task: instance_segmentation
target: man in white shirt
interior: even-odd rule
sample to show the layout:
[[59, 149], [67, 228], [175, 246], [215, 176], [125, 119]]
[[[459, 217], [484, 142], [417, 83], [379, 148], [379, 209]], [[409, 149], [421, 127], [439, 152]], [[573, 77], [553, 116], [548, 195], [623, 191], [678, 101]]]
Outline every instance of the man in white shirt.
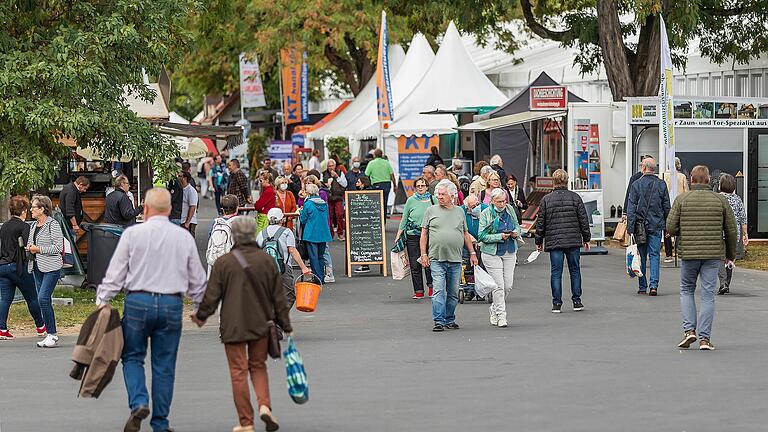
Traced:
[[[152, 401], [152, 429], [156, 431], [170, 431], [168, 420], [173, 394], [176, 362], [182, 327], [183, 295], [191, 298], [195, 311], [202, 300], [206, 287], [206, 276], [194, 240], [185, 230], [170, 222], [171, 200], [170, 193], [164, 188], [153, 188], [147, 192], [144, 205], [143, 223], [127, 228], [121, 237], [104, 278], [97, 290], [97, 306], [107, 305], [119, 291], [126, 291], [122, 324], [124, 343], [122, 355], [123, 372], [131, 413], [123, 431], [140, 432], [142, 420], [149, 416], [149, 394], [146, 387], [144, 365], [148, 344], [151, 339]], [[169, 252], [168, 245], [173, 245], [173, 251]]]
[[191, 174], [183, 171], [179, 177], [181, 184], [183, 197], [181, 219], [182, 223], [181, 226], [189, 231], [194, 239], [195, 233], [195, 229], [198, 223], [197, 214], [198, 201], [199, 199], [198, 193], [192, 183]]

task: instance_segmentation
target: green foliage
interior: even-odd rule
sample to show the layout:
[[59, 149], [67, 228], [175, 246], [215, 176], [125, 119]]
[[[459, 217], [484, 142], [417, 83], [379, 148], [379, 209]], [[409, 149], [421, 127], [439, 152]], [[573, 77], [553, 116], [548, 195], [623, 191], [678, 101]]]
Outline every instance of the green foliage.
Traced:
[[185, 26], [189, 15], [197, 6], [196, 0], [39, 0], [9, 0], [0, 2], [0, 143], [0, 190], [22, 192], [50, 185], [59, 160], [68, 151], [58, 141], [65, 136], [76, 140], [80, 146], [91, 146], [107, 159], [128, 153], [140, 160], [151, 161], [160, 172], [170, 172], [173, 158], [178, 152], [177, 148], [146, 121], [137, 117], [124, 102], [124, 93], [131, 93], [149, 102], [155, 95], [143, 84], [142, 67], [151, 74], [179, 60], [191, 36]]
[[331, 155], [337, 155], [341, 164], [348, 165], [351, 158], [351, 153], [349, 149], [349, 143], [347, 137], [333, 137], [328, 140], [327, 145], [328, 150]]
[[251, 133], [248, 137], [248, 148], [247, 150], [248, 158], [251, 164], [252, 173], [257, 171], [261, 166], [261, 162], [268, 157], [268, 142], [269, 140], [267, 136], [255, 133]]

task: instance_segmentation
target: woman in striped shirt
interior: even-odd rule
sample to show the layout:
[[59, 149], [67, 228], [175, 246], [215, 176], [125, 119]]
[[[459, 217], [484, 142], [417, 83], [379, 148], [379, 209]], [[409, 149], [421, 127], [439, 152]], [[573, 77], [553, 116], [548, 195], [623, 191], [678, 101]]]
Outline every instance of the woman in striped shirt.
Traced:
[[63, 235], [60, 224], [51, 217], [52, 209], [52, 202], [47, 196], [35, 195], [31, 202], [31, 215], [36, 221], [31, 230], [27, 244], [26, 250], [32, 254], [34, 258], [29, 261], [29, 271], [33, 273], [38, 295], [38, 299], [47, 330], [48, 335], [44, 340], [37, 343], [38, 347], [49, 348], [56, 346], [58, 341], [54, 311], [52, 305], [52, 295], [61, 274], [62, 264]]

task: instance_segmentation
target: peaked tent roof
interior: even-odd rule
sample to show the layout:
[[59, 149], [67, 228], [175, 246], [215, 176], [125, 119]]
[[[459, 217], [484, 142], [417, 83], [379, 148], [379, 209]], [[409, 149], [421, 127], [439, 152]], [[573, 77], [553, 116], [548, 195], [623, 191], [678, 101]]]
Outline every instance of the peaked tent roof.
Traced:
[[[413, 38], [403, 64], [392, 80], [393, 106], [393, 112], [396, 120], [398, 117], [398, 107], [405, 98], [412, 93], [435, 59], [435, 55], [425, 37], [418, 32]], [[376, 106], [374, 102], [345, 128], [345, 135], [360, 137], [376, 136], [378, 132], [378, 120]]]
[[475, 64], [465, 48], [455, 24], [452, 21], [449, 25], [434, 61], [415, 88], [402, 102], [394, 107], [395, 121], [384, 131], [384, 135], [407, 135], [427, 133], [436, 134], [455, 133], [456, 121], [452, 115], [429, 115], [420, 113], [437, 109], [454, 109], [458, 107], [491, 105], [496, 106], [504, 103], [507, 99], [480, 70]]
[[[375, 107], [376, 99], [376, 80], [374, 75], [350, 104], [336, 116], [327, 123], [321, 127], [306, 133], [306, 137], [310, 139], [316, 139], [323, 138], [327, 136], [339, 136], [338, 131], [347, 124], [370, 105]], [[404, 61], [406, 55], [401, 45], [395, 44], [389, 47], [388, 52], [390, 67], [390, 73], [396, 73], [400, 68]]]

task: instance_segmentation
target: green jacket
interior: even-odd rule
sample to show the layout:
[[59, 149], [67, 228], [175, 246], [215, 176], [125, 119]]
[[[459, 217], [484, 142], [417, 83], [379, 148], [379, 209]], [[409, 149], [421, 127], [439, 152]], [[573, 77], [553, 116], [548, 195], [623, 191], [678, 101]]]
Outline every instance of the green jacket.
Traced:
[[[495, 230], [498, 225], [496, 221], [496, 211], [493, 205], [489, 205], [480, 215], [479, 219], [478, 242], [480, 242], [480, 249], [483, 254], [496, 255], [497, 251], [497, 244], [503, 242], [502, 233], [496, 233]], [[511, 221], [515, 227], [515, 231], [520, 235], [520, 227], [516, 217], [516, 213], [513, 206], [507, 204], [506, 212], [511, 216]], [[514, 247], [517, 248], [516, 242]]]
[[710, 190], [707, 185], [696, 184], [691, 186], [691, 190], [680, 194], [675, 200], [666, 222], [666, 230], [668, 234], [678, 237], [679, 253], [682, 260], [736, 259], [737, 227], [733, 212], [725, 197]]

